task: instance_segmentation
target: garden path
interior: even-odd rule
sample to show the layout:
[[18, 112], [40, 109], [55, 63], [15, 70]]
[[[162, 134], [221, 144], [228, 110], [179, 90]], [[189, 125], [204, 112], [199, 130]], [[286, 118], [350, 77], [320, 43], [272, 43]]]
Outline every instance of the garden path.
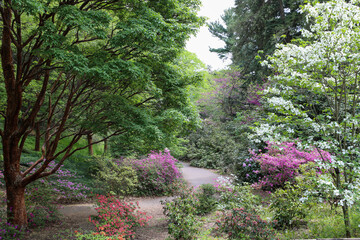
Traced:
[[[149, 222], [149, 225], [138, 230], [136, 238], [138, 240], [164, 240], [168, 236], [167, 231], [167, 224], [166, 219], [163, 213], [161, 202], [172, 197], [155, 197], [151, 198], [131, 198], [130, 201], [138, 201], [141, 211], [148, 213], [146, 214], [153, 217]], [[88, 221], [89, 215], [97, 215], [93, 204], [78, 204], [76, 205], [67, 205], [59, 210], [64, 217], [74, 221], [81, 228], [87, 229], [91, 227]], [[216, 178], [221, 176], [209, 170], [192, 167], [187, 163], [182, 163], [184, 167], [181, 169], [184, 179], [192, 186], [196, 188], [202, 184], [206, 184], [208, 183], [212, 184], [216, 183]]]

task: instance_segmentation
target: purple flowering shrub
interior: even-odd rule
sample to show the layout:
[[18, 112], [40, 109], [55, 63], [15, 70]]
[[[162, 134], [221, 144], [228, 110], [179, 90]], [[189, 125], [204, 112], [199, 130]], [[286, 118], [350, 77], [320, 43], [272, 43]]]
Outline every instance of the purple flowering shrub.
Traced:
[[326, 161], [331, 161], [331, 157], [330, 153], [322, 150], [318, 150], [314, 148], [310, 151], [303, 151], [296, 148], [296, 143], [292, 142], [284, 142], [279, 144], [273, 143], [268, 142], [266, 148], [267, 152], [263, 153], [259, 149], [259, 153], [251, 152], [254, 160], [260, 163], [261, 172], [264, 176], [258, 181], [258, 186], [264, 189], [272, 189], [276, 188], [283, 187], [287, 181], [291, 181], [298, 173], [298, 169], [300, 165], [305, 164], [309, 162], [314, 162], [316, 159]]
[[[86, 199], [90, 188], [79, 182], [80, 177], [75, 173], [67, 169], [64, 169], [62, 165], [56, 173], [52, 175], [46, 179], [40, 179], [39, 181], [44, 184], [48, 184], [56, 196], [56, 201], [67, 202], [80, 201]], [[49, 165], [49, 170], [55, 167], [55, 163], [51, 162]]]
[[170, 153], [168, 149], [163, 152], [152, 152], [145, 158], [137, 160], [124, 160], [124, 164], [129, 164], [136, 171], [138, 178], [138, 185], [136, 193], [140, 195], [162, 195], [173, 192], [173, 184], [177, 182], [181, 178], [181, 174], [178, 168], [175, 164], [177, 161]]

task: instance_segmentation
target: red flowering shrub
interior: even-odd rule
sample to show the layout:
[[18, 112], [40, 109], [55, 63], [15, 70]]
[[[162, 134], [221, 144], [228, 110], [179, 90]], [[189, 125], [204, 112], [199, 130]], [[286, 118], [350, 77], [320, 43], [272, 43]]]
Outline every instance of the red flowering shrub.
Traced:
[[296, 143], [292, 142], [284, 142], [279, 144], [273, 143], [268, 142], [267, 151], [266, 153], [258, 153], [252, 152], [253, 159], [260, 163], [261, 173], [263, 174], [263, 178], [257, 183], [263, 188], [268, 189], [272, 189], [284, 186], [286, 182], [294, 178], [298, 173], [297, 168], [298, 170], [299, 166], [308, 162], [314, 162], [316, 159], [328, 161], [331, 161], [331, 156], [328, 152], [321, 150], [314, 149], [308, 152], [304, 151], [301, 151], [296, 148]]
[[275, 232], [272, 228], [273, 223], [263, 220], [258, 216], [244, 210], [244, 208], [233, 208], [230, 213], [225, 214], [216, 222], [217, 230], [226, 233], [230, 239], [243, 239], [256, 240], [275, 239]]
[[96, 195], [98, 207], [96, 209], [98, 213], [98, 216], [92, 217], [90, 215], [89, 220], [96, 226], [96, 230], [102, 235], [107, 236], [121, 235], [126, 239], [130, 239], [135, 235], [134, 228], [140, 226], [144, 226], [151, 217], [147, 216], [145, 212], [138, 211], [138, 204], [124, 202], [119, 200], [114, 197], [108, 197], [101, 195]]

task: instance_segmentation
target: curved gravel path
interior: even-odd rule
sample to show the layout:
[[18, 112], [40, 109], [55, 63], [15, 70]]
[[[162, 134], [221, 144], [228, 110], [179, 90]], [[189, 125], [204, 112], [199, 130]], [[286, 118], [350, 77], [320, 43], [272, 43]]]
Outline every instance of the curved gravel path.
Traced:
[[188, 183], [196, 188], [197, 187], [203, 184], [215, 184], [217, 179], [220, 175], [213, 172], [207, 169], [198, 168], [189, 166], [189, 163], [181, 163], [185, 166], [182, 169], [182, 173], [184, 178]]
[[[169, 199], [170, 201], [171, 197], [156, 197], [154, 198], [131, 198], [130, 201], [138, 201], [141, 211], [145, 212], [152, 217], [147, 227], [142, 228], [137, 231], [136, 240], [164, 240], [168, 236], [167, 231], [167, 223], [163, 211], [161, 201]], [[220, 175], [214, 173], [210, 170], [192, 167], [187, 163], [182, 163], [184, 167], [181, 169], [184, 179], [192, 186], [196, 188], [202, 184], [212, 184], [216, 183], [216, 180]], [[89, 229], [88, 215], [97, 215], [93, 204], [78, 204], [76, 205], [68, 205], [58, 210], [67, 218], [72, 219], [76, 218], [81, 228]]]

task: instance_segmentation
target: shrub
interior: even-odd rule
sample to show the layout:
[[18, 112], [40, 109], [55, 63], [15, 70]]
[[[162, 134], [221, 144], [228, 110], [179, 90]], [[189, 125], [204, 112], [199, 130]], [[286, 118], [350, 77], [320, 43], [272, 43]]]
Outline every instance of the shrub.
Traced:
[[302, 190], [300, 188], [289, 183], [286, 183], [284, 189], [277, 189], [272, 195], [272, 201], [270, 205], [270, 209], [274, 212], [274, 218], [277, 222], [277, 227], [284, 227], [295, 226], [299, 224], [301, 219], [303, 219], [306, 215], [306, 208], [304, 204], [300, 200], [303, 194]]
[[263, 220], [258, 216], [245, 210], [244, 208], [235, 208], [228, 213], [223, 215], [221, 219], [216, 221], [217, 230], [226, 233], [230, 239], [245, 239], [254, 240], [275, 239], [275, 233], [272, 227], [273, 223]]
[[242, 145], [238, 144], [225, 128], [224, 124], [217, 124], [209, 122], [205, 122], [202, 129], [200, 129], [196, 132], [191, 134], [189, 137], [189, 143], [185, 146], [188, 150], [184, 158], [185, 159], [190, 161], [191, 166], [214, 169], [220, 169], [225, 172], [232, 171], [235, 163], [239, 160], [239, 151], [242, 147]]
[[[134, 192], [134, 191], [138, 186], [138, 179], [136, 171], [130, 166], [126, 166], [122, 165], [115, 161], [109, 159], [101, 158], [95, 158], [98, 168], [94, 175], [96, 178], [97, 185], [102, 187], [102, 192], [113, 192], [120, 195], [128, 195]], [[104, 181], [106, 184], [104, 185]]]
[[134, 228], [140, 226], [144, 226], [151, 217], [145, 215], [147, 214], [138, 210], [138, 204], [124, 202], [117, 199], [113, 197], [108, 197], [101, 195], [96, 196], [98, 206], [96, 209], [98, 213], [98, 216], [90, 217], [89, 219], [95, 226], [100, 235], [109, 236], [122, 236], [126, 239], [131, 239], [135, 235]]
[[299, 166], [308, 162], [314, 162], [315, 159], [319, 159], [319, 160], [323, 158], [327, 161], [331, 161], [331, 157], [329, 153], [321, 150], [314, 149], [309, 152], [305, 151], [301, 151], [296, 148], [296, 143], [292, 142], [284, 142], [279, 144], [267, 142], [268, 146], [266, 147], [267, 151], [266, 153], [258, 153], [252, 152], [253, 159], [259, 162], [261, 167], [261, 171], [264, 176], [259, 182], [260, 186], [265, 189], [272, 189], [282, 187], [284, 188], [285, 182], [292, 180], [297, 174], [297, 170]]
[[179, 170], [175, 164], [178, 161], [173, 157], [171, 156], [169, 151], [165, 150], [164, 152], [153, 152], [145, 158], [138, 160], [129, 160], [119, 161], [119, 164], [130, 165], [136, 171], [139, 183], [137, 187], [136, 191], [138, 195], [160, 195], [169, 194], [174, 191], [173, 184], [177, 182], [180, 179], [181, 175]]
[[217, 204], [217, 200], [214, 196], [216, 192], [216, 190], [214, 186], [210, 184], [204, 184], [199, 187], [197, 194], [196, 192], [196, 196], [198, 200], [198, 201], [196, 205], [196, 213], [199, 215], [204, 215], [211, 212], [216, 209]]
[[192, 189], [187, 189], [177, 197], [170, 201], [166, 201], [162, 202], [164, 211], [164, 213], [168, 219], [168, 233], [176, 240], [180, 239], [187, 240], [195, 239], [195, 236], [198, 232], [198, 223], [195, 216], [197, 212], [197, 200], [194, 193]]
[[250, 185], [240, 185], [238, 184], [228, 177], [218, 177], [215, 187], [220, 196], [218, 208], [222, 210], [228, 210], [236, 208], [243, 208], [251, 210], [256, 209], [256, 207], [260, 202], [260, 198], [252, 193], [253, 189]]

